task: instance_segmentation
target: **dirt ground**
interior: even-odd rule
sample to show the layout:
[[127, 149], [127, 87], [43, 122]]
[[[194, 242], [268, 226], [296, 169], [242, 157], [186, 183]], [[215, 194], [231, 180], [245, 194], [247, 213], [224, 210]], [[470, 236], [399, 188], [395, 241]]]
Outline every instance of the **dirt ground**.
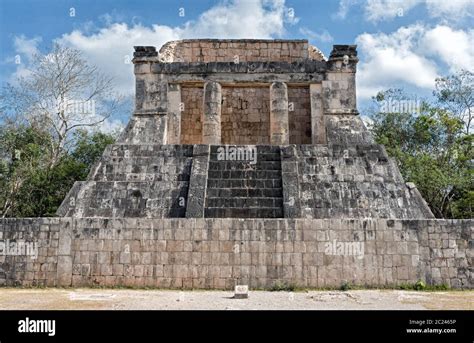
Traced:
[[225, 291], [197, 291], [153, 290], [106, 289], [28, 289], [0, 288], [0, 310], [56, 310], [60, 309], [69, 310], [95, 309], [100, 310], [116, 309], [121, 310], [259, 310], [360, 310], [422, 310], [427, 309], [440, 310], [457, 309], [474, 310], [474, 291], [442, 291], [432, 292], [389, 290], [316, 291], [280, 292], [258, 291], [249, 291], [249, 299], [233, 299], [233, 292]]

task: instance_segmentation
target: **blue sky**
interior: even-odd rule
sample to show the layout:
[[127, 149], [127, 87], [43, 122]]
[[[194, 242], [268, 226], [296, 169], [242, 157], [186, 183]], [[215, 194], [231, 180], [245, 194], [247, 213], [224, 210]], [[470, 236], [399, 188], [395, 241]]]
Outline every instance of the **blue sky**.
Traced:
[[[462, 68], [472, 70], [474, 65], [474, 0], [311, 0], [236, 0], [220, 1], [188, 0], [143, 0], [137, 1], [113, 0], [0, 0], [0, 83], [11, 82], [18, 76], [27, 74], [29, 61], [35, 52], [47, 52], [54, 41], [79, 49], [90, 62], [115, 78], [118, 91], [125, 94], [133, 94], [133, 75], [131, 65], [124, 63], [125, 57], [133, 53], [133, 45], [154, 45], [158, 47], [168, 40], [187, 38], [306, 38], [328, 57], [333, 44], [357, 44], [360, 58], [357, 78], [359, 107], [363, 108], [378, 90], [400, 87], [422, 96], [431, 95], [435, 77], [452, 73]], [[19, 56], [21, 64], [15, 63], [15, 56]], [[180, 16], [180, 9], [184, 9], [184, 16]], [[117, 126], [122, 118], [115, 118]]]

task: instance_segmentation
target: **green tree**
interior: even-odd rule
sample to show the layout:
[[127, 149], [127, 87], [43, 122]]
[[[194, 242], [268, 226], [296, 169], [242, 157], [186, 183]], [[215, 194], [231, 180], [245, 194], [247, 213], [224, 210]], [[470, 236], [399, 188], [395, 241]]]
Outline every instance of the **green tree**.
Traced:
[[1, 158], [0, 179], [0, 217], [28, 217], [53, 216], [75, 181], [85, 180], [91, 167], [101, 155], [107, 145], [113, 143], [116, 138], [112, 135], [99, 132], [78, 131], [74, 133], [75, 148], [61, 157], [54, 166], [50, 167], [47, 147], [51, 139], [49, 133], [34, 127], [18, 126], [20, 127], [0, 127], [0, 154]]
[[431, 104], [425, 101], [419, 102], [418, 112], [399, 112], [391, 110], [390, 106], [386, 106], [387, 102], [399, 102], [409, 100], [415, 101], [416, 97], [411, 97], [399, 90], [389, 90], [378, 94], [373, 99], [378, 111], [374, 111], [371, 115], [371, 130], [376, 141], [386, 147], [388, 154], [397, 160], [400, 170], [406, 181], [414, 182], [427, 202], [435, 216], [442, 218], [473, 218], [473, 192], [474, 188], [473, 179], [473, 135], [468, 133], [465, 128], [465, 119], [439, 103]]

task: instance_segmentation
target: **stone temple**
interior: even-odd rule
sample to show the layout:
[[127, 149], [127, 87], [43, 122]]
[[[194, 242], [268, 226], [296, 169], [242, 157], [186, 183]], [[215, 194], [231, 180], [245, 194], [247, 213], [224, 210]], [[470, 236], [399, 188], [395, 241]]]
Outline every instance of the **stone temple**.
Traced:
[[415, 186], [404, 182], [395, 162], [388, 156], [383, 146], [376, 144], [365, 127], [357, 111], [355, 81], [358, 58], [355, 45], [335, 45], [327, 59], [305, 40], [205, 40], [169, 41], [158, 51], [152, 46], [136, 46], [133, 61], [136, 80], [135, 110], [127, 126], [115, 144], [108, 147], [85, 181], [76, 182], [53, 218], [22, 218], [0, 219], [0, 239], [17, 242], [23, 240], [37, 249], [35, 257], [0, 254], [0, 285], [89, 286], [116, 286], [174, 288], [232, 289], [237, 285], [247, 285], [251, 288], [294, 287], [340, 287], [345, 284], [375, 287], [395, 287], [421, 282], [458, 288], [473, 288], [474, 220], [435, 219]]
[[[381, 145], [376, 145], [359, 117], [356, 105], [355, 74], [358, 61], [356, 47], [352, 45], [335, 45], [328, 60], [305, 40], [184, 40], [166, 43], [158, 53], [154, 47], [135, 47], [134, 59], [136, 82], [135, 113], [120, 139], [106, 150], [102, 159], [93, 169], [86, 182], [77, 182], [58, 213], [77, 217], [218, 218], [433, 218], [432, 214], [414, 185], [405, 183], [396, 166]], [[218, 151], [247, 148], [255, 154], [254, 163], [227, 154], [227, 158], [219, 158]]]

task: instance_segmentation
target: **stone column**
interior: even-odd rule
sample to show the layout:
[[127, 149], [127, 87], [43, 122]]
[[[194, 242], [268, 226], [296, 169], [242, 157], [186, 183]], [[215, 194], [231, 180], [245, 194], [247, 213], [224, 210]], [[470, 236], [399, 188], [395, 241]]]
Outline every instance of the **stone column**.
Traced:
[[221, 144], [221, 114], [222, 92], [221, 86], [218, 82], [210, 81], [205, 83], [204, 88], [204, 102], [203, 109], [204, 109], [201, 120], [202, 124], [202, 143], [205, 144], [217, 145]]
[[282, 82], [273, 82], [270, 87], [270, 143], [273, 145], [284, 145], [289, 144], [289, 124], [288, 101], [288, 94], [287, 85]]
[[167, 144], [180, 144], [181, 130], [181, 115], [182, 109], [181, 92], [181, 88], [179, 84], [169, 84], [168, 87], [168, 125], [167, 140]]
[[322, 84], [310, 84], [310, 92], [311, 114], [311, 128], [312, 144], [327, 144], [326, 135], [326, 130], [324, 118], [323, 104], [322, 93]]
[[116, 142], [122, 143], [141, 144], [166, 144], [167, 140], [168, 120], [167, 115], [168, 97], [168, 86], [167, 75], [159, 72], [155, 72], [154, 66], [160, 63], [158, 59], [158, 54], [155, 47], [147, 46], [136, 46], [133, 59], [136, 84], [135, 107], [133, 115], [127, 126]]

